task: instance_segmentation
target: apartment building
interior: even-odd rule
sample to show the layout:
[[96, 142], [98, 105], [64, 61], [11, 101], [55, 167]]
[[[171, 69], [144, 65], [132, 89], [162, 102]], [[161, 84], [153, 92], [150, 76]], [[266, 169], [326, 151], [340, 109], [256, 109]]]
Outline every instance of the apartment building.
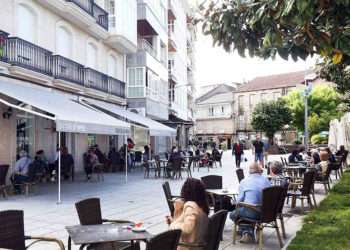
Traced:
[[176, 0], [168, 0], [168, 68], [169, 90], [169, 120], [165, 124], [174, 128], [177, 130], [177, 145], [184, 149], [187, 146], [190, 135], [190, 129], [193, 125], [193, 100], [195, 91], [194, 74], [195, 65], [194, 54], [194, 45], [196, 37], [196, 29], [192, 23], [193, 10], [187, 0], [174, 1]]
[[[245, 140], [254, 139], [256, 133], [252, 128], [250, 123], [251, 121], [253, 110], [257, 104], [264, 101], [275, 100], [288, 94], [289, 92], [294, 90], [303, 86], [305, 81], [305, 71], [298, 71], [289, 73], [257, 77], [250, 81], [238, 87], [238, 88], [234, 93], [234, 97], [236, 101], [234, 107], [234, 116], [237, 117], [235, 124], [235, 133], [237, 138]], [[294, 141], [296, 135], [295, 131], [291, 131], [285, 135], [287, 141]], [[317, 84], [319, 82], [316, 78], [313, 82]], [[282, 137], [278, 132], [276, 137]]]
[[[147, 134], [146, 139], [141, 137], [140, 142], [148, 141], [151, 135], [172, 136], [176, 134], [173, 130], [161, 124], [125, 110], [127, 103], [126, 92], [132, 95], [134, 89], [126, 89], [126, 81], [137, 83], [144, 80], [138, 73], [132, 78], [130, 64], [127, 55], [138, 52], [138, 29], [143, 23], [139, 15], [143, 15], [146, 20], [158, 5], [155, 0], [151, 10], [140, 1], [107, 0], [2, 0], [0, 11], [2, 19], [0, 23], [0, 113], [0, 134], [2, 138], [0, 145], [0, 164], [13, 164], [19, 152], [24, 149], [33, 157], [37, 150], [43, 149], [50, 160], [54, 158], [57, 144], [68, 147], [76, 162], [76, 171], [83, 170], [82, 157], [90, 145], [98, 144], [103, 152], [107, 153], [111, 147], [120, 147], [127, 137], [137, 138], [139, 128]], [[166, 28], [167, 24], [165, 10], [163, 37], [164, 45], [167, 40]], [[167, 79], [166, 59], [164, 59], [162, 79]], [[144, 29], [146, 35], [149, 30], [147, 24]], [[151, 73], [147, 73], [148, 78], [152, 78]], [[146, 70], [142, 68], [142, 72], [146, 74]], [[168, 96], [166, 89], [163, 94]]]
[[195, 117], [196, 121], [195, 128], [195, 135], [197, 140], [201, 142], [213, 141], [217, 143], [226, 144], [227, 148], [230, 149], [232, 139], [235, 133], [234, 126], [235, 121], [233, 116], [234, 98], [234, 93], [235, 87], [225, 84], [221, 84], [196, 99], [195, 112]]

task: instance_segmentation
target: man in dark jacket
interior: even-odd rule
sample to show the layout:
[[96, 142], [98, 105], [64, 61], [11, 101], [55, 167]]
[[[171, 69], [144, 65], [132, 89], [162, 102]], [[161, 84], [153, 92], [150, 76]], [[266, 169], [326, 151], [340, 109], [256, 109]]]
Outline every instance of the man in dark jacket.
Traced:
[[243, 144], [239, 141], [235, 142], [237, 143], [234, 143], [232, 150], [232, 155], [236, 156], [235, 157], [236, 168], [240, 168], [241, 160], [242, 156], [244, 153], [244, 148]]

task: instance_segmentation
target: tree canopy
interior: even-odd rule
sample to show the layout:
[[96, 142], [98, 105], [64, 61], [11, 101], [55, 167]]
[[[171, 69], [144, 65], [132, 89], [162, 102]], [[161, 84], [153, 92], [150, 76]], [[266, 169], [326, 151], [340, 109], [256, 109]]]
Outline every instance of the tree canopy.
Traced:
[[251, 124], [254, 130], [260, 131], [265, 133], [270, 140], [270, 142], [274, 142], [273, 141], [274, 134], [278, 131], [282, 130], [284, 126], [290, 123], [292, 118], [291, 112], [284, 101], [280, 99], [281, 100], [263, 102], [259, 103], [253, 110]]
[[[319, 133], [322, 131], [328, 131], [329, 127], [329, 123], [332, 119], [341, 118], [342, 112], [340, 108], [341, 100], [338, 93], [330, 86], [324, 85], [316, 85], [312, 90], [308, 97], [308, 109], [309, 113], [308, 124], [308, 128], [311, 136]], [[300, 131], [304, 131], [304, 101], [303, 90], [298, 89], [290, 92], [287, 96], [283, 97], [292, 113], [292, 125]]]
[[350, 102], [348, 98], [350, 91], [350, 0], [321, 0], [317, 1], [295, 0], [284, 1], [280, 0], [221, 0], [216, 3], [212, 1], [207, 5], [200, 6], [202, 17], [197, 20], [204, 22], [202, 26], [204, 34], [211, 35], [215, 45], [223, 46], [225, 50], [230, 51], [237, 50], [240, 55], [244, 57], [248, 51], [249, 56], [257, 56], [265, 59], [274, 58], [277, 54], [282, 58], [287, 60], [290, 56], [293, 60], [304, 59], [318, 53], [322, 58], [320, 74], [327, 79], [336, 83], [338, 91], [345, 95], [344, 101]]

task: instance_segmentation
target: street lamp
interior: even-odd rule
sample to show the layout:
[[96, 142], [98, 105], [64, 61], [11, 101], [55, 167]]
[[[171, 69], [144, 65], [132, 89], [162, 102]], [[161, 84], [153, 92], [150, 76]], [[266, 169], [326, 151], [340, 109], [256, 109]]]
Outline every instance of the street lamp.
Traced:
[[308, 75], [305, 74], [304, 81], [305, 81], [304, 98], [304, 108], [305, 106], [304, 115], [304, 141], [306, 153], [308, 151], [309, 141], [308, 121], [308, 97], [312, 89], [312, 85], [309, 85], [309, 83], [317, 78], [317, 74], [313, 73]]

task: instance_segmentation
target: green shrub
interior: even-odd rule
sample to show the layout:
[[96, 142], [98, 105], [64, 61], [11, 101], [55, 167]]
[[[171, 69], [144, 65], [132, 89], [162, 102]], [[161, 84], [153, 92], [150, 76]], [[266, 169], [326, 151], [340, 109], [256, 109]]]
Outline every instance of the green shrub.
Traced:
[[311, 143], [314, 144], [327, 144], [328, 140], [328, 137], [323, 135], [317, 134], [315, 136], [314, 134], [311, 138]]

